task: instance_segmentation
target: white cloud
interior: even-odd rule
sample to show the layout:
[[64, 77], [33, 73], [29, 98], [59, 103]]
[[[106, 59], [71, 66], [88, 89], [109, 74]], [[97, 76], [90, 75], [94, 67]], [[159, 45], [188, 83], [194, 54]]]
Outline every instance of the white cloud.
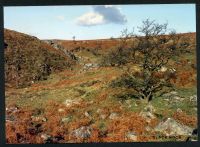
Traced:
[[78, 25], [87, 26], [99, 25], [105, 23], [104, 16], [94, 12], [90, 12], [83, 14], [83, 15], [77, 18], [77, 23]]
[[111, 6], [94, 6], [93, 8], [95, 12], [100, 14], [104, 16], [106, 21], [109, 23], [122, 24], [126, 23], [127, 21], [126, 16], [122, 14], [121, 10], [118, 7], [110, 5]]
[[61, 21], [64, 21], [65, 19], [65, 17], [61, 15], [59, 16], [56, 17], [56, 18]]
[[93, 12], [89, 12], [82, 15], [83, 16], [78, 17], [76, 21], [78, 25], [86, 26], [90, 26], [104, 24], [110, 23], [121, 24], [125, 24], [127, 21], [126, 16], [122, 14], [121, 9], [117, 7], [112, 5], [101, 5], [99, 6], [93, 6]]

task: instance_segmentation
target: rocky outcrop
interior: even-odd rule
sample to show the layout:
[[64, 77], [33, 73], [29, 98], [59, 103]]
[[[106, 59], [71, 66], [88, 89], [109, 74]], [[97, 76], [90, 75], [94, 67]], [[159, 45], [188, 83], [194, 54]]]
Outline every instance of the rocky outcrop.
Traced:
[[74, 60], [78, 60], [78, 57], [77, 57], [71, 52], [66, 49], [62, 46], [56, 42], [52, 40], [45, 40], [44, 42], [50, 45], [54, 48], [58, 50], [60, 50], [68, 57], [69, 57]]
[[63, 52], [56, 49], [40, 40], [35, 37], [29, 35], [14, 31], [6, 29], [4, 29], [4, 44], [5, 48], [4, 52], [5, 60], [5, 85], [9, 87], [18, 88], [23, 88], [29, 86], [34, 82], [48, 79], [49, 75], [56, 72], [65, 70], [66, 69], [71, 69], [73, 65], [75, 65], [76, 62], [70, 58], [65, 56]]

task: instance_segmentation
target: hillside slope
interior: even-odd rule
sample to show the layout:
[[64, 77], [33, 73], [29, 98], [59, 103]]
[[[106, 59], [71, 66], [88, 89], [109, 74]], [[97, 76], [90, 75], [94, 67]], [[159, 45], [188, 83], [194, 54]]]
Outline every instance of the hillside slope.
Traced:
[[47, 78], [47, 76], [51, 74], [52, 72], [61, 71], [64, 69], [68, 69], [69, 68], [73, 65], [75, 61], [64, 55], [61, 51], [57, 50], [54, 48], [35, 37], [13, 31], [6, 29], [4, 30], [5, 58], [5, 80], [6, 86], [15, 87], [23, 87], [29, 85], [35, 81], [48, 79]]
[[[136, 93], [133, 89], [113, 86], [116, 82], [122, 76], [127, 65], [121, 67], [115, 66], [102, 66], [100, 63], [102, 57], [119, 44], [116, 40], [103, 40], [100, 48], [96, 40], [86, 41], [62, 41], [54, 40], [47, 42], [53, 47], [52, 50], [56, 49], [60, 53], [58, 49], [67, 50], [65, 55], [73, 60], [74, 56], [78, 58], [76, 66], [72, 69], [67, 69], [60, 72], [52, 73], [47, 80], [36, 82], [25, 88], [16, 89], [14, 88], [9, 88], [5, 90], [6, 104], [6, 142], [14, 144], [27, 143], [25, 144], [40, 143], [75, 143], [98, 142], [156, 142], [197, 140], [197, 135], [191, 135], [191, 131], [195, 131], [197, 127], [197, 85], [196, 62], [195, 33], [184, 35], [182, 41], [184, 53], [177, 55], [175, 54], [170, 58], [168, 70], [173, 70], [176, 76], [171, 82], [173, 85], [173, 89], [165, 93], [159, 92], [148, 105], [133, 95]], [[137, 64], [131, 63], [133, 71], [138, 71], [139, 67]], [[28, 59], [36, 56], [30, 55]], [[188, 39], [186, 35], [190, 35]], [[60, 64], [55, 64], [56, 67]], [[94, 45], [96, 41], [97, 46]], [[9, 50], [9, 43], [7, 48]]]

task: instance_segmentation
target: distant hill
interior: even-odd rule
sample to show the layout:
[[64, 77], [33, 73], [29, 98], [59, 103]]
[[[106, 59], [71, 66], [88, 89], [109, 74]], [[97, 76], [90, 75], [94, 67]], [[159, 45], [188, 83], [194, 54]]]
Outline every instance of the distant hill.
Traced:
[[54, 72], [60, 71], [71, 68], [74, 63], [75, 65], [75, 60], [73, 60], [64, 54], [63, 52], [56, 49], [44, 42], [35, 37], [25, 34], [10, 30], [6, 29], [4, 29], [4, 41], [5, 53], [4, 51], [5, 57], [5, 82], [6, 86], [15, 87], [23, 87], [29, 85], [35, 81], [47, 79], [48, 75], [49, 75]]
[[[86, 49], [94, 49], [100, 47], [102, 50], [107, 51], [111, 48], [119, 44], [120, 38], [110, 38], [106, 39], [102, 39], [88, 40], [58, 40], [51, 40], [54, 42], [61, 45], [62, 46], [66, 49], [74, 52]], [[190, 32], [192, 33], [186, 33], [176, 34], [185, 37], [190, 38], [190, 41], [194, 42], [196, 37], [196, 33], [194, 32]], [[169, 35], [165, 35], [163, 36], [167, 36]]]

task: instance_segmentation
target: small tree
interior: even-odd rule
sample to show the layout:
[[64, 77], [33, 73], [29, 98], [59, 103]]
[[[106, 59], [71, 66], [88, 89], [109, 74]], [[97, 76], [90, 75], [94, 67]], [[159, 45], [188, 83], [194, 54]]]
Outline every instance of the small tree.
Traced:
[[75, 45], [76, 41], [75, 42], [76, 37], [74, 35], [72, 38]]
[[[123, 31], [125, 38], [120, 39], [122, 40], [121, 50], [129, 50], [129, 57], [132, 59], [128, 61], [137, 65], [139, 72], [132, 69], [131, 67], [125, 66], [127, 68], [124, 74], [121, 78], [122, 86], [134, 89], [138, 95], [139, 98], [144, 100], [148, 102], [152, 100], [153, 96], [157, 93], [160, 92], [166, 88], [173, 87], [169, 80], [175, 77], [174, 73], [166, 70], [162, 71], [161, 69], [169, 65], [168, 63], [171, 57], [180, 53], [180, 48], [179, 43], [180, 35], [176, 34], [174, 31], [166, 35], [167, 31], [167, 23], [163, 24], [159, 24], [154, 21], [147, 20], [143, 21], [143, 25], [140, 27], [138, 27], [139, 31], [141, 34], [140, 36], [136, 35], [133, 36], [133, 33], [128, 33], [127, 31]], [[129, 36], [133, 37], [135, 38], [131, 40]], [[126, 44], [127, 40], [128, 38], [130, 42]]]

